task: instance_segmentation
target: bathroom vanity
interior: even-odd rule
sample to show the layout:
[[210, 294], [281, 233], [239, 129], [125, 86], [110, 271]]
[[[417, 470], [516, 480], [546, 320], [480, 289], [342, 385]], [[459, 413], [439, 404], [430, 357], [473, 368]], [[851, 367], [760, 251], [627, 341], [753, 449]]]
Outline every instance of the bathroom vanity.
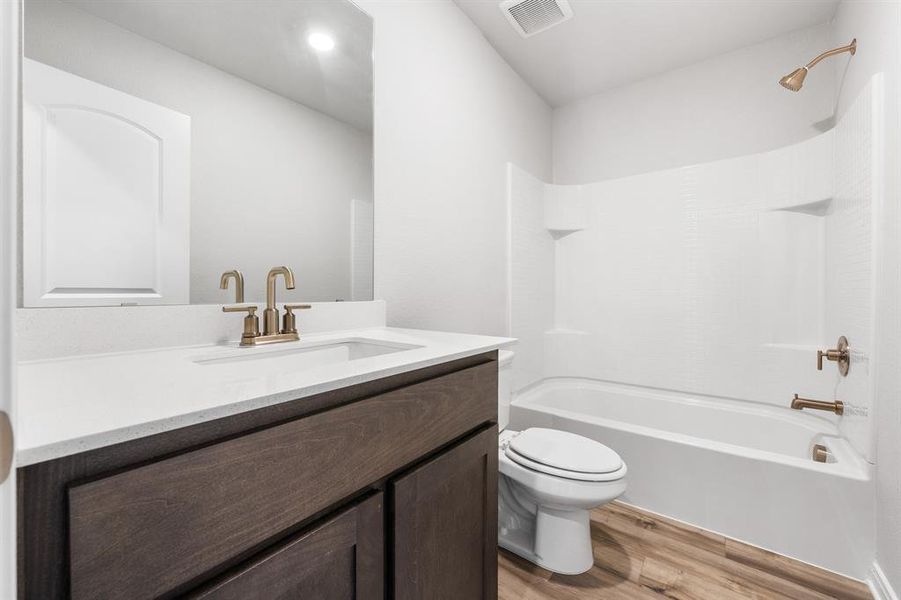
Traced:
[[263, 11], [252, 3], [138, 1], [131, 3], [49, 0], [24, 6], [22, 57], [22, 214], [17, 333], [18, 595], [21, 600], [173, 598], [459, 599], [496, 598], [497, 350], [513, 340], [385, 328], [384, 304], [373, 300], [372, 18], [351, 2], [274, 2]]
[[[20, 591], [21, 599], [186, 597], [193, 598], [496, 598], [497, 446], [497, 348], [510, 340], [385, 328], [360, 334], [320, 335], [275, 349], [220, 347], [172, 349], [24, 363], [20, 368], [21, 380], [33, 401], [31, 432], [24, 430], [18, 474]], [[141, 378], [133, 397], [112, 397], [127, 379]], [[132, 408], [132, 416], [117, 412], [116, 403]], [[71, 394], [53, 398], [52, 387]], [[95, 372], [109, 373], [103, 382], [93, 377]], [[129, 365], [144, 365], [144, 370], [128, 372]]]

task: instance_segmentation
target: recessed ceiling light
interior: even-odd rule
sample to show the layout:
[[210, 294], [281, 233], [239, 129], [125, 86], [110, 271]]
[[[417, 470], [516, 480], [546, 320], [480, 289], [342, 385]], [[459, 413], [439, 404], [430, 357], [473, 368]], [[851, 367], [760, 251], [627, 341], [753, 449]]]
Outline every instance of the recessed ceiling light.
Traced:
[[318, 51], [326, 52], [332, 50], [335, 45], [335, 39], [330, 35], [323, 32], [313, 32], [308, 36], [307, 41], [311, 47]]

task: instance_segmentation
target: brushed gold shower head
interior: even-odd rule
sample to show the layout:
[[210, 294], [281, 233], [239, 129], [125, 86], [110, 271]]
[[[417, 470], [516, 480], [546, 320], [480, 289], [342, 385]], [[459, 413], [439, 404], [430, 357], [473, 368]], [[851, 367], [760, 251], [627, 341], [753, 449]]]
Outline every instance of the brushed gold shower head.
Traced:
[[795, 92], [799, 91], [801, 88], [808, 71], [808, 67], [800, 67], [789, 74], [781, 78], [779, 82], [785, 88]]
[[796, 69], [779, 80], [780, 85], [791, 91], [796, 92], [800, 90], [808, 73], [811, 68], [824, 59], [831, 56], [847, 52], [854, 56], [857, 44], [855, 37], [848, 45], [840, 47], [824, 52], [812, 60], [805, 66]]

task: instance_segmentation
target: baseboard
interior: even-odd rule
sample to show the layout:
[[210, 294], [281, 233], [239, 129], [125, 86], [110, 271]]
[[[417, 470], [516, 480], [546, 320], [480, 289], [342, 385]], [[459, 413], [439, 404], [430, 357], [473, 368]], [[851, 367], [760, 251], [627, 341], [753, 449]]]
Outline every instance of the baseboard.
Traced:
[[898, 595], [892, 587], [878, 563], [874, 562], [869, 572], [867, 582], [871, 592], [875, 600], [901, 600]]

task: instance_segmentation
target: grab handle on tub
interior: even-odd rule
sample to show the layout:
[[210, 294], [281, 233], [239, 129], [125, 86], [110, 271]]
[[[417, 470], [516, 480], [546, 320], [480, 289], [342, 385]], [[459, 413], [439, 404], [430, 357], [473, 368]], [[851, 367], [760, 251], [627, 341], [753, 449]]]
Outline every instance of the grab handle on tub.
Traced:
[[812, 459], [817, 462], [825, 463], [828, 461], [829, 453], [828, 449], [825, 445], [821, 444], [814, 444], [812, 451]]
[[814, 400], [802, 398], [796, 393], [790, 405], [792, 409], [800, 410], [805, 408], [809, 408], [819, 410], [823, 410], [833, 412], [838, 415], [842, 415], [844, 410], [843, 402], [839, 401], [829, 402]]

